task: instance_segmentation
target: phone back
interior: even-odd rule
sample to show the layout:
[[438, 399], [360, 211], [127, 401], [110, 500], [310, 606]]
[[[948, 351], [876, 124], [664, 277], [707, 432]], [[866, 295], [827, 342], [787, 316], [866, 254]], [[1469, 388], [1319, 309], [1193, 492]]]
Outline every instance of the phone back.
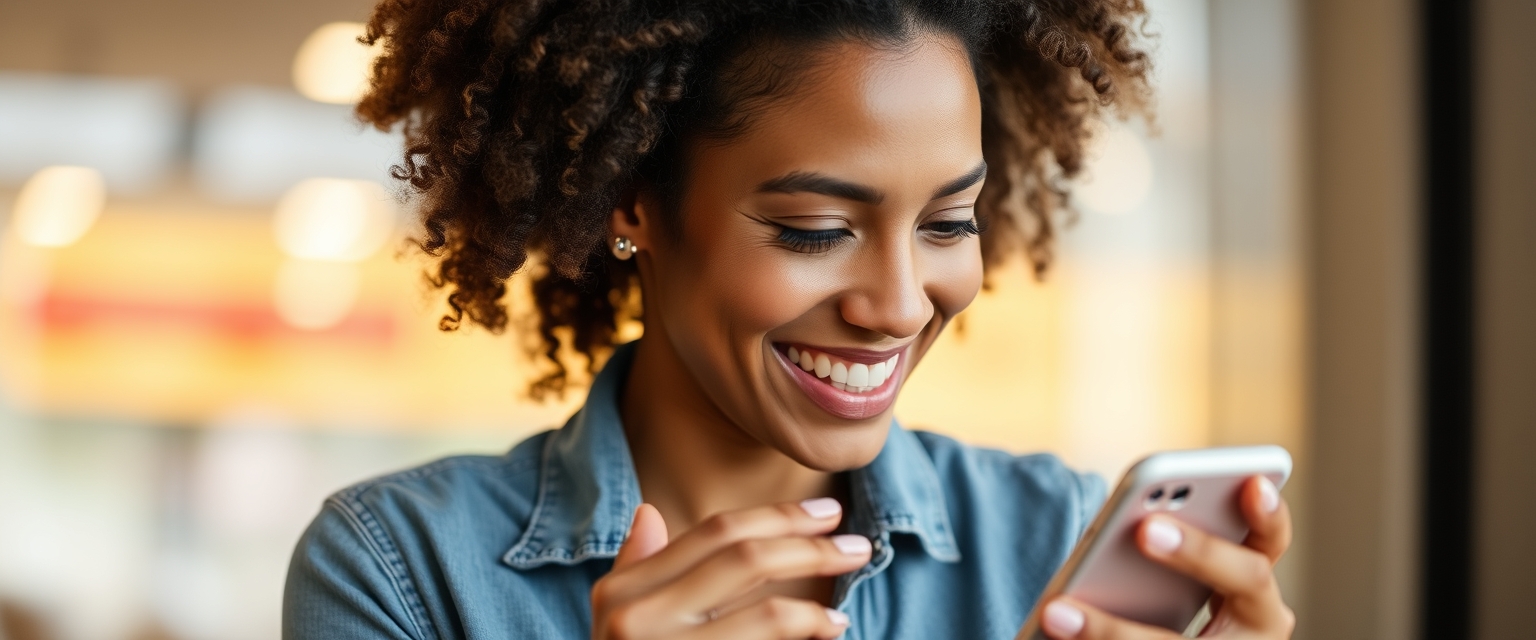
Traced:
[[[1291, 465], [1290, 455], [1281, 447], [1263, 446], [1178, 451], [1155, 454], [1135, 464], [1126, 474], [1071, 556], [1047, 587], [1040, 601], [1065, 594], [1124, 618], [1182, 633], [1212, 593], [1205, 585], [1153, 562], [1140, 553], [1135, 542], [1135, 529], [1148, 514], [1164, 513], [1228, 541], [1241, 542], [1249, 529], [1239, 509], [1238, 496], [1244, 481], [1254, 475], [1264, 475], [1280, 487], [1288, 477]], [[1038, 605], [1026, 623], [1021, 638], [1045, 638], [1038, 630]]]

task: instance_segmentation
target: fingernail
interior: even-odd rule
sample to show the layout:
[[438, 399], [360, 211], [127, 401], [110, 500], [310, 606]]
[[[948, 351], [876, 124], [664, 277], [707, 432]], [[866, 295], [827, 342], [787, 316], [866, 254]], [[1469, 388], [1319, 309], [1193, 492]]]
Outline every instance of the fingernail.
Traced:
[[832, 542], [842, 553], [849, 555], [862, 555], [870, 553], [873, 548], [869, 539], [863, 536], [855, 534], [845, 534], [830, 537]]
[[1160, 518], [1152, 518], [1145, 527], [1145, 535], [1147, 546], [1155, 552], [1165, 555], [1170, 554], [1179, 548], [1182, 542], [1182, 533], [1180, 529]]
[[829, 608], [825, 609], [825, 611], [830, 621], [837, 626], [848, 626], [851, 620], [847, 614], [837, 610]]
[[1082, 611], [1063, 602], [1057, 601], [1049, 604], [1044, 610], [1043, 625], [1048, 632], [1057, 637], [1075, 637], [1081, 632], [1085, 624], [1085, 616]]
[[1260, 502], [1261, 509], [1267, 513], [1272, 513], [1277, 510], [1280, 502], [1280, 498], [1277, 487], [1266, 477], [1260, 476], [1259, 480]]
[[805, 500], [799, 503], [802, 509], [813, 518], [822, 519], [833, 517], [841, 513], [842, 509], [840, 503], [835, 499], [825, 497]]

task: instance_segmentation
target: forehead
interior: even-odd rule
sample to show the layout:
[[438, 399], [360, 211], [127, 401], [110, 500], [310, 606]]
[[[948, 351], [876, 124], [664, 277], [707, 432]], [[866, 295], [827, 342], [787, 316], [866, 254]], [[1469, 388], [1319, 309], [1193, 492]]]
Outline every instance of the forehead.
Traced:
[[973, 167], [981, 157], [981, 111], [979, 91], [964, 45], [949, 36], [920, 34], [913, 42], [895, 48], [847, 40], [816, 49], [814, 62], [788, 93], [758, 107], [743, 135], [700, 149], [698, 168], [708, 172], [713, 163], [730, 165], [743, 186], [788, 171], [821, 171], [874, 183], [910, 179], [931, 190], [927, 174], [938, 173], [946, 180]]

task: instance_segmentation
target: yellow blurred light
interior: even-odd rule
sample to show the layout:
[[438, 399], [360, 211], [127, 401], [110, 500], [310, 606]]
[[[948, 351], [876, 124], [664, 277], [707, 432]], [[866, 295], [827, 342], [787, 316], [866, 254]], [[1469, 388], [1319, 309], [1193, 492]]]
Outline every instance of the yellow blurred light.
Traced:
[[16, 201], [13, 220], [14, 228], [22, 241], [35, 246], [48, 247], [63, 247], [78, 241], [95, 223], [105, 205], [106, 191], [102, 174], [96, 169], [78, 166], [51, 166], [38, 171], [24, 185]]
[[1153, 167], [1146, 145], [1132, 131], [1119, 126], [1101, 128], [1094, 133], [1087, 154], [1087, 168], [1073, 192], [1075, 199], [1088, 210], [1108, 214], [1122, 214], [1137, 210], [1147, 199], [1153, 183]]
[[356, 103], [366, 91], [373, 61], [380, 54], [381, 47], [378, 43], [371, 47], [358, 42], [365, 31], [364, 24], [352, 22], [333, 22], [320, 26], [303, 42], [296, 55], [292, 70], [295, 87], [302, 95], [320, 102], [336, 104]]
[[276, 313], [285, 323], [300, 329], [319, 331], [337, 326], [350, 314], [358, 298], [360, 283], [360, 268], [353, 264], [304, 260], [288, 260], [279, 269], [273, 286], [273, 302]]
[[371, 181], [328, 178], [313, 178], [302, 181], [288, 190], [278, 204], [274, 218], [274, 230], [278, 244], [290, 257], [311, 260], [354, 262], [365, 259], [380, 249], [392, 234], [395, 222], [395, 206], [392, 197], [380, 184]]

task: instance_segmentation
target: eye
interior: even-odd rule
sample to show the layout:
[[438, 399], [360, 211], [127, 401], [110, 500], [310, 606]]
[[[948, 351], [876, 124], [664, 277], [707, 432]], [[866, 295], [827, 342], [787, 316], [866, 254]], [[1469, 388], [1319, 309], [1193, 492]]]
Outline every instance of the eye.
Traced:
[[803, 253], [823, 253], [854, 237], [849, 229], [827, 229], [805, 230], [780, 225], [780, 232], [777, 240], [791, 250]]
[[980, 230], [974, 218], [965, 220], [937, 221], [926, 224], [922, 227], [923, 231], [940, 240], [957, 240], [978, 235]]

